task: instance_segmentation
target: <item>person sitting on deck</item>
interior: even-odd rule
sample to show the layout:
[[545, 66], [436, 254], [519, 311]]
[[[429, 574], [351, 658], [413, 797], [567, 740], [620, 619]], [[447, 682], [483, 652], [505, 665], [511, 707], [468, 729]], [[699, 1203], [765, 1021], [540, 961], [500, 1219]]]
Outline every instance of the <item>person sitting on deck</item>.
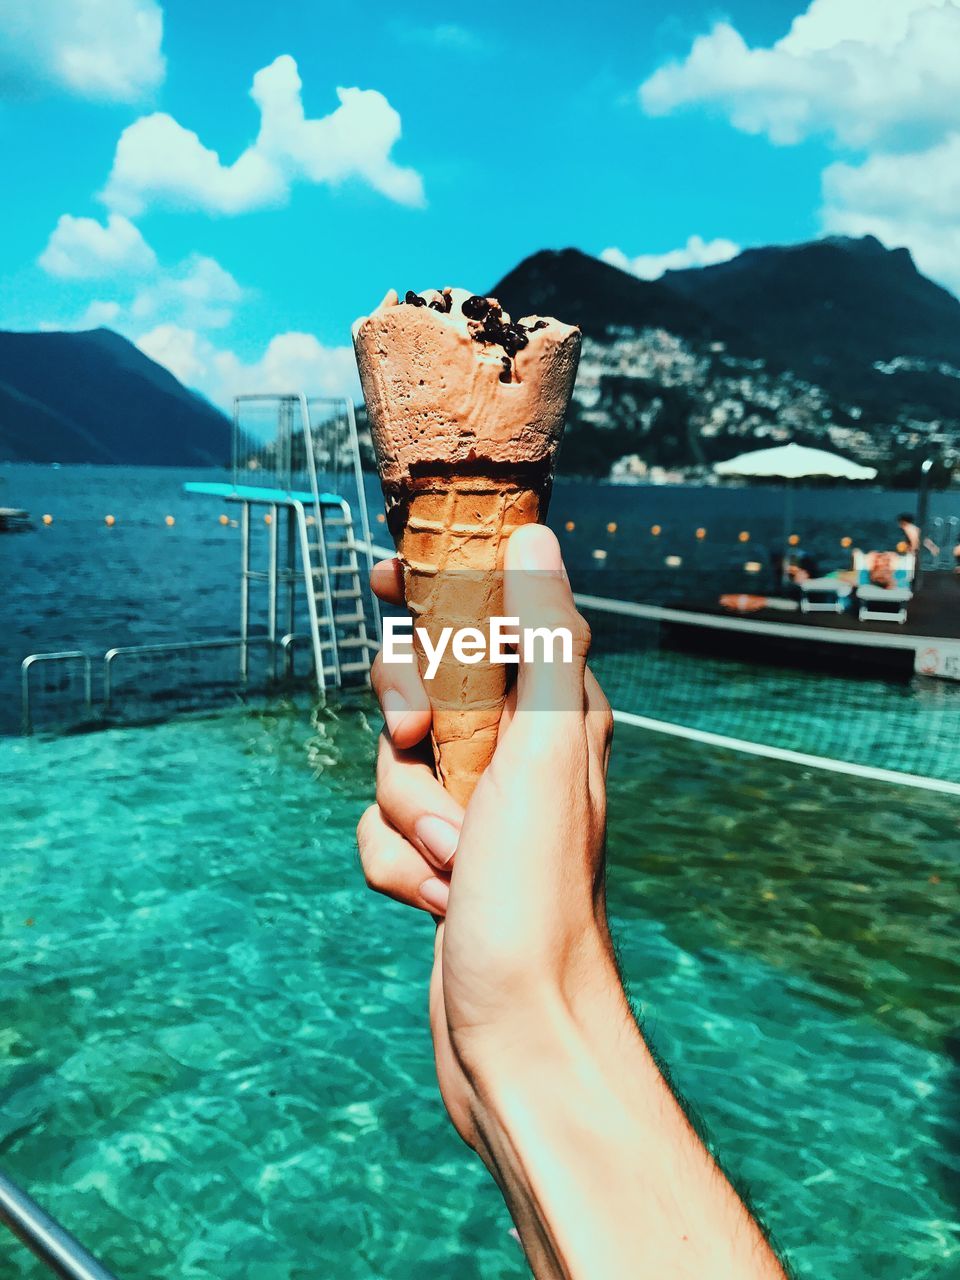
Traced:
[[907, 546], [907, 551], [915, 555], [919, 553], [922, 538], [923, 546], [934, 556], [939, 555], [939, 548], [931, 539], [922, 537], [921, 531], [915, 520], [914, 516], [908, 513], [903, 513], [897, 516], [897, 522], [904, 536]]

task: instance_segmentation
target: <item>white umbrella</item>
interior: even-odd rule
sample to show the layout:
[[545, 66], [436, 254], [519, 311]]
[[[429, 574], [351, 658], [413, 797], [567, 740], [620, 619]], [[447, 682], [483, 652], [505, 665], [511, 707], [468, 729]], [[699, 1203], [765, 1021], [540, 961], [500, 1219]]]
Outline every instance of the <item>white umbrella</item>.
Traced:
[[715, 473], [725, 476], [783, 478], [787, 480], [784, 517], [784, 551], [787, 546], [793, 517], [792, 513], [793, 501], [792, 480], [808, 477], [830, 477], [855, 481], [875, 479], [877, 472], [873, 467], [866, 467], [831, 452], [790, 443], [786, 445], [747, 452], [727, 461], [715, 464]]
[[839, 455], [822, 450], [791, 443], [787, 445], [752, 451], [715, 465], [714, 470], [718, 475], [752, 477], [785, 478], [790, 480], [808, 477], [822, 476], [853, 480], [872, 480], [878, 474], [874, 468], [863, 466]]

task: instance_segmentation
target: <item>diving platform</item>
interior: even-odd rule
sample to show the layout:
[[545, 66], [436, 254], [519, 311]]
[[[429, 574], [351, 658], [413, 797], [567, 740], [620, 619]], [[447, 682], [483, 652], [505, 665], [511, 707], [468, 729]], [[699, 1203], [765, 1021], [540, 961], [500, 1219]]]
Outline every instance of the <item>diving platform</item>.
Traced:
[[[292, 675], [293, 647], [304, 640], [311, 646], [316, 684], [320, 690], [366, 679], [381, 636], [379, 606], [369, 587], [369, 571], [373, 563], [354, 406], [351, 401], [312, 399], [303, 394], [237, 396], [234, 406], [233, 482], [187, 481], [184, 491], [239, 505], [241, 534], [240, 595], [240, 675], [247, 679], [251, 655], [251, 592], [260, 587], [266, 589], [266, 640], [273, 678]], [[267, 539], [265, 568], [252, 567], [254, 509], [262, 509]]]
[[[321, 692], [367, 683], [381, 636], [380, 606], [368, 583], [373, 557], [354, 407], [350, 400], [313, 397], [297, 393], [237, 397], [234, 408], [231, 479], [187, 481], [184, 492], [234, 509], [236, 520], [222, 512], [220, 522], [239, 528], [238, 629], [161, 643], [115, 646], [98, 659], [78, 650], [31, 654], [21, 662], [21, 707], [23, 732], [29, 734], [53, 712], [69, 714], [68, 724], [91, 727], [129, 718], [145, 720], [184, 706], [208, 706], [219, 700], [311, 686]], [[309, 672], [298, 662], [300, 652], [310, 654]]]

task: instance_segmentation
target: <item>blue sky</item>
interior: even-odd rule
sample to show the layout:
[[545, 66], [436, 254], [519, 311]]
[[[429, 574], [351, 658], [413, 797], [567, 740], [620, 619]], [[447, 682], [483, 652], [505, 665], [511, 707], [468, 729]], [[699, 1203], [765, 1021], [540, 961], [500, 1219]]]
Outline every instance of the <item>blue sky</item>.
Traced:
[[448, 283], [484, 290], [529, 252], [574, 245], [650, 278], [666, 265], [716, 259], [752, 244], [796, 241], [835, 230], [908, 244], [926, 271], [956, 289], [960, 283], [960, 139], [949, 109], [960, 88], [960, 7], [955, 0], [731, 0], [726, 4], [656, 0], [533, 1], [510, 8], [371, 0], [362, 7], [254, 0], [34, 0], [18, 14], [0, 12], [0, 133], [5, 174], [0, 326], [21, 329], [109, 324], [221, 403], [237, 390], [288, 388], [293, 380], [321, 392], [349, 389], [349, 325], [391, 286], [421, 288]]

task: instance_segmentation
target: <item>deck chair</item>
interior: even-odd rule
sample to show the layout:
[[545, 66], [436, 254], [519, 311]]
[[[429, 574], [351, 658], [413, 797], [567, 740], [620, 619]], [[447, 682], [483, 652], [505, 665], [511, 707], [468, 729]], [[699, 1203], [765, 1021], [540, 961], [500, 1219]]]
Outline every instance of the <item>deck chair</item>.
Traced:
[[866, 556], [859, 550], [854, 555], [854, 565], [857, 575], [856, 595], [859, 621], [874, 620], [905, 624], [907, 617], [907, 606], [913, 596], [912, 583], [915, 567], [915, 556], [911, 554], [897, 555], [891, 553], [894, 587], [886, 588], [873, 584], [870, 579]]
[[806, 580], [800, 584], [801, 593], [800, 608], [803, 613], [822, 612], [842, 613], [849, 607], [854, 588], [852, 583], [836, 577], [823, 577]]

